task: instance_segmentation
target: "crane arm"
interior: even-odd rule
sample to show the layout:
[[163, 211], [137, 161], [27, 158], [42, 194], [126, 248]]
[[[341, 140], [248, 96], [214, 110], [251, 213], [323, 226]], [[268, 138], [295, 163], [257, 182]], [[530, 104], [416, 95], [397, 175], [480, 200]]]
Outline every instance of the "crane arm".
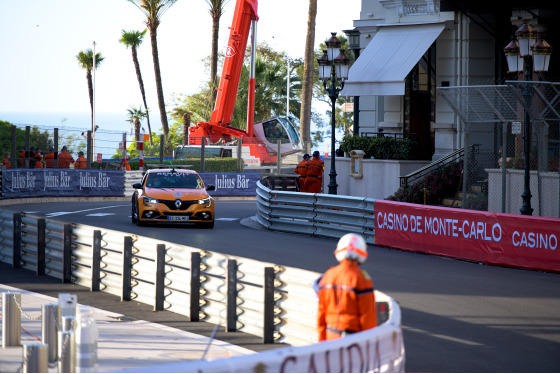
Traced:
[[237, 0], [235, 9], [227, 48], [215, 105], [210, 122], [213, 125], [230, 125], [233, 114], [241, 73], [251, 25], [251, 21], [258, 20], [257, 10], [258, 8], [258, 0]]

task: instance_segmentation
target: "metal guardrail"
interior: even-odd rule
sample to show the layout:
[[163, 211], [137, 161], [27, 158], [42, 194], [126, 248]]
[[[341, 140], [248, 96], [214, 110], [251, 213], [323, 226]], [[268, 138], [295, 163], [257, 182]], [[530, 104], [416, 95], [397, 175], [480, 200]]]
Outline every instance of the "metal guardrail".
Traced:
[[[206, 251], [196, 248], [112, 230], [48, 219], [25, 213], [10, 213], [0, 209], [0, 261], [61, 279], [66, 283], [76, 283], [96, 291], [101, 291], [120, 296], [122, 300], [132, 300], [154, 306], [154, 310], [167, 310], [187, 316], [190, 321], [205, 321], [226, 326], [226, 331], [240, 331], [263, 337], [263, 343], [283, 342], [294, 346], [307, 345], [317, 341], [316, 323], [317, 299], [312, 287], [313, 282], [319, 277], [319, 273]], [[300, 196], [300, 203], [304, 210], [325, 211], [313, 214], [316, 219], [316, 230], [322, 235], [335, 235], [337, 229], [326, 230], [323, 226], [329, 219], [342, 221], [347, 217], [360, 214], [349, 212], [359, 207], [366, 208], [371, 201], [343, 200], [334, 197], [284, 192]], [[280, 217], [282, 211], [289, 212], [287, 208], [277, 207], [271, 203], [272, 217]], [[269, 190], [272, 199], [281, 200], [283, 195]], [[380, 321], [386, 321], [389, 316], [380, 316]]]
[[324, 237], [339, 238], [348, 232], [362, 234], [368, 244], [373, 244], [375, 231], [374, 224], [374, 211], [375, 199], [322, 194], [301, 193], [276, 190], [269, 188], [272, 184], [265, 178], [257, 183], [257, 212], [256, 219], [262, 225], [271, 230], [305, 234]]

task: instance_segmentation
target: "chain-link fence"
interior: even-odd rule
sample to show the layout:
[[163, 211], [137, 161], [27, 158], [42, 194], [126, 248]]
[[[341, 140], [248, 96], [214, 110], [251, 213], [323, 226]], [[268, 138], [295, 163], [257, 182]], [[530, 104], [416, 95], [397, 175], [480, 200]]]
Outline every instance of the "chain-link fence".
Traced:
[[[13, 124], [11, 129], [6, 128], [0, 136], [0, 150], [5, 160], [2, 168], [28, 168], [75, 167], [81, 151], [87, 162], [87, 168], [119, 169], [125, 166], [121, 163], [124, 147], [126, 147], [130, 165], [134, 169], [138, 168], [140, 157], [144, 166], [155, 167], [169, 165], [186, 165], [195, 170], [205, 172], [260, 172], [264, 174], [292, 174], [301, 157], [299, 149], [291, 143], [288, 137], [276, 138], [269, 136], [265, 138], [246, 137], [242, 139], [232, 138], [227, 142], [221, 139], [213, 144], [209, 138], [186, 138], [190, 144], [185, 145], [174, 143], [173, 137], [165, 141], [162, 136], [153, 137], [152, 142], [139, 133], [138, 137], [144, 140], [141, 153], [136, 133], [113, 131], [98, 129], [93, 133], [87, 129]], [[75, 162], [68, 165], [59, 165], [60, 155], [65, 146]]]
[[[560, 217], [560, 84], [548, 82], [506, 82], [506, 85], [490, 86], [446, 87], [438, 90], [462, 121], [462, 131], [464, 135], [465, 149], [473, 143], [477, 146], [468, 148], [464, 160], [464, 177], [462, 183], [462, 206], [468, 209], [486, 210], [495, 212], [519, 214], [524, 202], [522, 195], [529, 193], [533, 196], [526, 201], [533, 210], [532, 215], [551, 217]], [[528, 129], [528, 138], [524, 137]]]
[[[66, 127], [39, 126], [20, 124], [14, 124], [11, 129], [5, 128], [0, 137], [0, 148], [3, 158], [9, 160], [11, 169], [17, 167], [26, 168], [62, 167], [58, 164], [58, 157], [65, 147], [69, 155], [76, 161], [82, 151], [84, 158], [89, 159], [90, 164], [101, 159], [108, 160], [119, 154], [122, 154], [123, 144], [131, 142], [135, 139], [133, 135], [124, 132], [103, 130], [99, 129], [93, 133], [85, 129]], [[53, 154], [57, 156], [54, 162], [52, 158]], [[75, 163], [71, 163], [68, 167], [74, 167]], [[2, 167], [7, 168], [4, 162]], [[115, 158], [116, 163], [120, 161]]]
[[[206, 159], [219, 158], [231, 158], [235, 160], [239, 163], [239, 170], [258, 172], [265, 174], [293, 174], [296, 165], [302, 160], [300, 150], [290, 142], [289, 138], [272, 138], [268, 137], [264, 140], [257, 137], [242, 137], [244, 139], [234, 138], [227, 141], [221, 140], [212, 144], [208, 138], [199, 138], [189, 137], [189, 144], [183, 145], [177, 145], [173, 150], [173, 158], [176, 159], [202, 158]], [[205, 170], [207, 171], [209, 164], [205, 162]]]

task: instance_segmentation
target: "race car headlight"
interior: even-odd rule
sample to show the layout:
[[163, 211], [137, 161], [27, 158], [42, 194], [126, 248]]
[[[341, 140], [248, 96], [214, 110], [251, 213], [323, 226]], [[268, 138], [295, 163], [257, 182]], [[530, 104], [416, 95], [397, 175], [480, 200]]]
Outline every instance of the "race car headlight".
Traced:
[[154, 198], [146, 197], [144, 197], [143, 200], [144, 205], [158, 204], [158, 200]]
[[198, 200], [198, 204], [201, 205], [206, 205], [204, 206], [209, 207], [211, 204], [211, 199], [210, 197], [206, 197], [208, 198]]

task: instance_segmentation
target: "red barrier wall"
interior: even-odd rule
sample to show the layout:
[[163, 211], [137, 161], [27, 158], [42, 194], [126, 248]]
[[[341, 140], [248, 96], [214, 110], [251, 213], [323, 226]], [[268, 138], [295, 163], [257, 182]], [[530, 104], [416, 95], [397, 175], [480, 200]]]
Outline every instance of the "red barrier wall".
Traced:
[[381, 200], [375, 200], [375, 237], [374, 241], [376, 245], [479, 261], [487, 263], [551, 271], [560, 271], [560, 250], [558, 241], [560, 237], [560, 219], [506, 214], [412, 204]]

